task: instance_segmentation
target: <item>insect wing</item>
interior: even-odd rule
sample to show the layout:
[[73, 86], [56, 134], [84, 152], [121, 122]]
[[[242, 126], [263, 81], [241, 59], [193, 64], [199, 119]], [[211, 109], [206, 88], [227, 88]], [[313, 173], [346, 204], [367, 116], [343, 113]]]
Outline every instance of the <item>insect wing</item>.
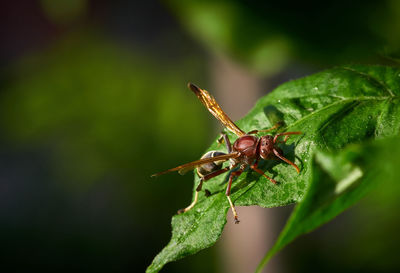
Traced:
[[232, 153], [230, 154], [220, 155], [215, 157], [207, 158], [202, 159], [187, 163], [171, 169], [157, 173], [152, 175], [152, 177], [162, 175], [171, 172], [177, 171], [182, 175], [187, 172], [195, 168], [204, 164], [217, 161], [221, 161], [225, 160], [225, 161], [232, 158], [237, 158], [239, 155], [239, 153]]
[[209, 94], [206, 90], [201, 89], [189, 82], [188, 87], [189, 89], [194, 92], [199, 99], [202, 103], [212, 114], [215, 117], [228, 129], [235, 134], [240, 137], [245, 135], [245, 132], [240, 129], [229, 117], [221, 108], [213, 96]]

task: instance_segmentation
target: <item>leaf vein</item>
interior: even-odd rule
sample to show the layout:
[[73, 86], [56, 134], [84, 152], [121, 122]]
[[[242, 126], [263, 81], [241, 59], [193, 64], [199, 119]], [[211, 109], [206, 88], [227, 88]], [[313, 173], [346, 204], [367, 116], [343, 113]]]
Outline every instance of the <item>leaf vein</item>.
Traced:
[[298, 124], [311, 117], [312, 116], [316, 115], [325, 110], [338, 104], [350, 102], [348, 101], [358, 101], [377, 100], [385, 100], [390, 98], [392, 98], [387, 96], [381, 97], [371, 97], [367, 96], [365, 97], [361, 97], [349, 98], [341, 100], [336, 101], [321, 108], [299, 119], [295, 122], [289, 125], [286, 129], [294, 127]]
[[349, 71], [355, 74], [367, 79], [368, 81], [378, 83], [391, 97], [395, 97], [395, 95], [392, 91], [386, 84], [374, 77], [366, 73], [361, 72], [348, 67], [342, 67], [343, 70]]

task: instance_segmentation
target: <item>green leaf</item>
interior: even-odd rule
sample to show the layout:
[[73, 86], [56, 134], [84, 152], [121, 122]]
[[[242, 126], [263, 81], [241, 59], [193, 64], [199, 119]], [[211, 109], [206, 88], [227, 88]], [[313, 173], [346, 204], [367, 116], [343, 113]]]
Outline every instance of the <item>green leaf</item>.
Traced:
[[297, 205], [286, 225], [273, 247], [267, 253], [259, 265], [256, 272], [261, 272], [263, 268], [270, 258], [281, 249], [300, 235], [311, 231], [332, 219], [358, 201], [367, 193], [372, 189], [395, 180], [393, 176], [400, 165], [399, 160], [392, 156], [397, 155], [400, 151], [399, 138], [379, 140], [362, 144], [354, 144], [349, 146], [337, 153], [333, 153], [317, 151], [314, 161], [312, 180], [308, 190], [302, 201]]
[[[324, 176], [317, 172], [314, 163], [314, 155], [319, 151], [332, 152], [337, 151], [352, 143], [361, 143], [366, 140], [384, 138], [396, 135], [400, 132], [400, 106], [399, 102], [400, 82], [400, 69], [378, 66], [346, 66], [332, 69], [301, 79], [285, 83], [259, 101], [246, 117], [236, 123], [245, 131], [270, 128], [278, 121], [283, 121], [286, 126], [285, 131], [303, 131], [302, 135], [292, 137], [282, 148], [286, 157], [295, 162], [301, 169], [300, 175], [288, 164], [272, 160], [260, 162], [260, 168], [279, 182], [279, 185], [274, 185], [258, 174], [250, 171], [243, 173], [233, 184], [231, 197], [236, 205], [246, 206], [255, 205], [266, 207], [276, 207], [298, 202], [309, 196], [316, 196], [317, 206], [326, 204], [325, 211], [333, 210], [330, 215], [315, 214], [316, 219], [309, 219], [317, 224], [299, 227], [298, 235], [317, 226], [359, 199], [368, 190], [364, 184], [357, 184], [357, 194], [351, 195], [346, 202], [328, 202], [331, 198], [329, 185], [324, 184]], [[214, 244], [221, 234], [226, 221], [226, 214], [230, 206], [224, 194], [228, 175], [220, 175], [204, 184], [204, 188], [213, 194], [208, 198], [201, 192], [198, 204], [189, 212], [174, 216], [172, 220], [172, 238], [168, 245], [157, 255], [152, 264], [148, 267], [147, 272], [157, 272], [167, 263], [195, 253]], [[356, 179], [360, 174], [343, 166], [343, 173], [338, 173], [338, 181], [347, 175], [353, 175]], [[208, 150], [223, 149], [215, 142]], [[323, 156], [318, 152], [317, 160], [323, 163]], [[200, 180], [195, 175], [194, 189]], [[312, 210], [310, 206], [305, 205], [304, 211]], [[286, 239], [281, 246], [295, 237]], [[231, 141], [235, 140], [234, 136], [229, 134]], [[282, 247], [274, 246], [277, 250]]]
[[268, 252], [259, 265], [256, 272], [261, 272], [263, 268], [270, 258], [281, 249], [300, 235], [311, 231], [332, 219], [366, 195], [371, 189], [384, 187], [390, 191], [400, 193], [398, 182], [400, 177], [397, 170], [400, 166], [400, 161], [397, 156], [400, 152], [400, 140], [398, 137], [359, 144], [350, 145], [339, 152], [333, 153], [317, 151], [314, 161], [312, 180], [307, 193], [302, 200], [296, 207], [282, 232], [274, 245]]

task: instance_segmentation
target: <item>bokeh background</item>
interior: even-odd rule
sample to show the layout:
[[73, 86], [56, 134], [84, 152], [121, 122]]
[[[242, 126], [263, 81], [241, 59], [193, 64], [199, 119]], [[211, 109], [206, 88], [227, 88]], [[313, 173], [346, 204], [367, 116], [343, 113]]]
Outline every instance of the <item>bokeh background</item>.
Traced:
[[[340, 64], [357, 63], [394, 65], [400, 56], [400, 2], [395, 0], [377, 1], [221, 1], [160, 1], [18, 0], [0, 3], [0, 267], [0, 272], [143, 272], [155, 255], [170, 241], [170, 217], [191, 201], [192, 176], [167, 175], [156, 179], [149, 178], [151, 174], [198, 158], [222, 128], [186, 88], [188, 80], [210, 90], [233, 119], [238, 119], [248, 111], [259, 97], [266, 94], [280, 83]], [[299, 239], [275, 258], [264, 272], [399, 272], [398, 246], [400, 240], [397, 230], [399, 219], [393, 211], [397, 204], [393, 197], [390, 203], [383, 193], [361, 203], [316, 232]], [[222, 237], [216, 246], [183, 260], [167, 265], [162, 272], [251, 272], [278, 234], [292, 208], [239, 208], [242, 220], [239, 226], [232, 225], [230, 219]]]

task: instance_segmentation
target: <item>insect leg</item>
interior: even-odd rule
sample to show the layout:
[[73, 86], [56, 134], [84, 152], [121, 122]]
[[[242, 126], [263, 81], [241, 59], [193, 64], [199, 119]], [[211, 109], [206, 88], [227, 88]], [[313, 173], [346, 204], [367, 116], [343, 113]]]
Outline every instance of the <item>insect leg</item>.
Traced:
[[235, 224], [237, 224], [241, 221], [239, 221], [237, 213], [233, 203], [230, 197], [230, 193], [233, 179], [235, 176], [238, 176], [244, 171], [240, 169], [240, 170], [233, 172], [230, 175], [228, 185], [226, 191], [226, 195], [228, 200], [234, 216]]
[[198, 196], [200, 191], [201, 191], [203, 183], [204, 182], [212, 178], [230, 170], [230, 166], [224, 168], [211, 173], [204, 176], [200, 178], [200, 182], [196, 189], [196, 191], [194, 199], [192, 203], [187, 207], [183, 209], [178, 210], [178, 214], [180, 214], [188, 211], [194, 207], [198, 200]]
[[275, 124], [275, 125], [268, 129], [258, 130], [253, 130], [247, 133], [247, 134], [251, 135], [249, 134], [256, 134], [260, 132], [265, 132], [263, 133], [268, 132], [274, 130], [280, 127], [281, 125], [282, 127], [283, 122], [279, 122]]
[[276, 143], [286, 143], [290, 136], [288, 135], [286, 135], [283, 141], [279, 140], [276, 140], [275, 144]]
[[273, 149], [273, 151], [275, 155], [276, 156], [280, 159], [291, 165], [295, 168], [298, 173], [300, 173], [300, 170], [298, 166], [294, 163], [287, 159], [281, 155], [279, 153], [276, 149]]
[[223, 144], [221, 143], [225, 142], [228, 154], [232, 153], [232, 146], [230, 141], [226, 133], [221, 133], [221, 136], [217, 141], [218, 144]]
[[285, 135], [286, 136], [284, 142], [286, 142], [290, 134], [291, 135], [298, 135], [303, 133], [301, 132], [286, 132], [284, 133], [280, 133], [276, 135], [275, 136], [273, 142], [276, 143], [278, 137], [281, 136]]
[[228, 154], [232, 153], [232, 146], [230, 141], [226, 133], [222, 133], [222, 136], [225, 142], [227, 148]]
[[200, 183], [199, 185], [196, 189], [195, 196], [193, 202], [187, 207], [183, 209], [178, 210], [178, 212], [176, 213], [180, 214], [188, 211], [193, 208], [196, 203], [197, 203], [198, 199], [199, 191], [201, 190], [197, 190], [200, 188], [201, 189], [203, 181], [201, 180], [200, 179]]
[[266, 178], [271, 182], [274, 184], [277, 184], [276, 180], [273, 179], [268, 176], [264, 173], [265, 172], [257, 168], [258, 166], [258, 161], [257, 161], [252, 165], [250, 165], [250, 168], [258, 173], [262, 175]]
[[178, 212], [176, 213], [180, 214], [188, 211], [193, 208], [196, 203], [197, 203], [198, 199], [199, 191], [201, 191], [203, 182], [204, 182], [203, 178], [201, 178], [200, 181], [199, 185], [197, 186], [194, 199], [192, 203], [187, 207], [183, 209], [178, 210]]
[[208, 174], [202, 177], [201, 180], [206, 181], [221, 174], [226, 172], [230, 170], [232, 168], [229, 166], [226, 167], [221, 169]]

